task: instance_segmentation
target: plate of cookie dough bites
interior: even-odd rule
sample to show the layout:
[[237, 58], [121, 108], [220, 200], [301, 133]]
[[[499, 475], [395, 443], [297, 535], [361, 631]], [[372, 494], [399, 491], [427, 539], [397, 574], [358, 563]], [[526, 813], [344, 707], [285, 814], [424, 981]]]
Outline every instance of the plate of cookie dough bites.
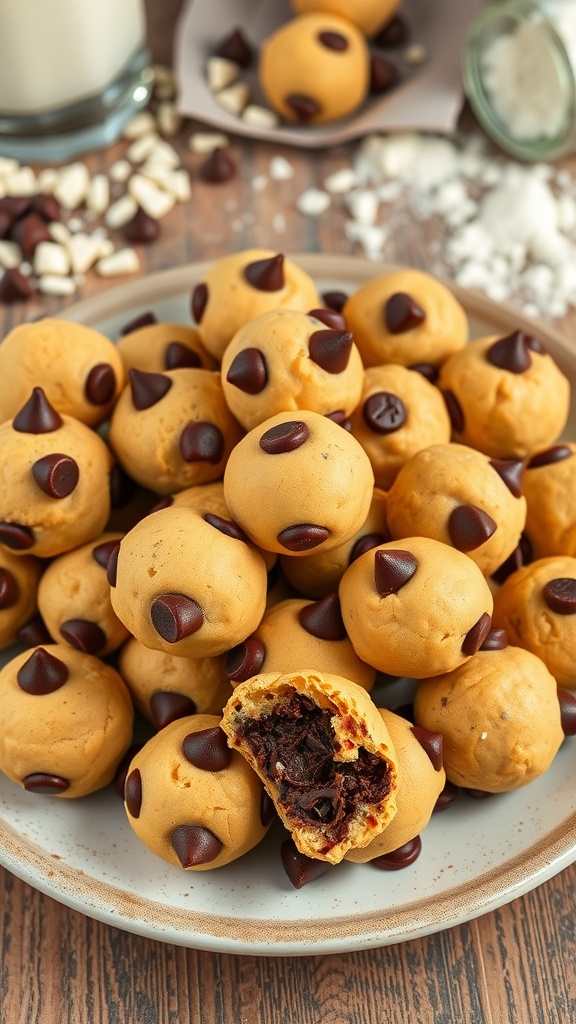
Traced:
[[571, 396], [576, 378], [576, 353], [552, 330], [419, 271], [353, 259], [249, 249], [121, 286], [71, 308], [64, 317], [16, 326], [0, 346], [0, 860], [11, 871], [72, 908], [139, 934], [205, 950], [282, 955], [342, 952], [392, 943], [467, 921], [530, 890], [576, 859], [576, 511], [576, 412]]

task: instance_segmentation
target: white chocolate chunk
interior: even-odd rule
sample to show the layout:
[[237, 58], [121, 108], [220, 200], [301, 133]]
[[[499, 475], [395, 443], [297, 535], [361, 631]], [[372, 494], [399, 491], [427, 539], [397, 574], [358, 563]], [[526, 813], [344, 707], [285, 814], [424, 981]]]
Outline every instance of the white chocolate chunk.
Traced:
[[152, 114], [148, 111], [141, 111], [132, 118], [127, 124], [124, 129], [123, 134], [126, 139], [133, 140], [145, 135], [147, 135], [155, 131], [156, 127], [155, 120]]
[[279, 119], [275, 112], [269, 109], [256, 104], [248, 104], [244, 109], [242, 113], [242, 118], [245, 122], [253, 127], [265, 129], [273, 129], [278, 126]]
[[7, 196], [31, 196], [36, 194], [38, 190], [38, 183], [35, 175], [33, 171], [30, 167], [20, 167], [17, 170], [5, 177], [3, 182], [5, 190]]
[[171, 137], [177, 134], [182, 127], [183, 119], [174, 104], [170, 102], [164, 102], [159, 104], [156, 115], [158, 128], [161, 134], [166, 137]]
[[70, 268], [70, 260], [68, 252], [63, 246], [55, 242], [49, 242], [45, 241], [39, 243], [34, 250], [34, 271], [37, 276], [50, 275], [66, 276], [69, 272]]
[[53, 194], [54, 191], [60, 179], [60, 174], [58, 170], [54, 168], [45, 168], [40, 171], [37, 177], [38, 190], [43, 194]]
[[16, 159], [0, 156], [0, 178], [8, 177], [16, 173], [20, 166], [19, 162]]
[[296, 205], [299, 212], [307, 216], [318, 216], [327, 210], [331, 203], [331, 199], [328, 193], [318, 189], [311, 188], [304, 191], [298, 199]]
[[130, 248], [123, 248], [104, 258], [99, 260], [96, 266], [96, 270], [99, 275], [105, 277], [111, 277], [134, 273], [138, 271], [140, 266], [138, 256], [134, 249]]
[[6, 240], [0, 240], [0, 267], [7, 269], [17, 268], [22, 260], [22, 253], [20, 247], [17, 243]]
[[61, 245], [67, 245], [70, 238], [71, 234], [66, 225], [58, 221], [48, 223], [48, 231], [52, 240]]
[[294, 169], [292, 164], [282, 155], [276, 155], [271, 158], [269, 165], [269, 175], [272, 180], [279, 181], [283, 181], [290, 180], [294, 175]]
[[172, 209], [175, 203], [175, 199], [173, 195], [159, 188], [149, 179], [140, 174], [134, 174], [128, 184], [129, 194], [146, 213], [154, 219], [161, 219]]
[[211, 153], [215, 148], [226, 148], [229, 144], [229, 139], [225, 134], [213, 132], [196, 132], [189, 136], [188, 145], [191, 151], [203, 155]]
[[148, 159], [153, 149], [160, 140], [156, 133], [152, 132], [140, 136], [129, 146], [125, 156], [133, 163], [139, 164]]
[[88, 209], [98, 215], [102, 215], [107, 209], [110, 203], [110, 188], [108, 179], [105, 174], [99, 173], [92, 178], [88, 192], [86, 203]]
[[326, 177], [324, 181], [324, 189], [332, 194], [344, 194], [353, 188], [357, 183], [355, 171], [350, 167], [342, 167]]
[[173, 170], [162, 164], [157, 164], [152, 162], [148, 162], [140, 168], [140, 173], [166, 191], [173, 195], [176, 200], [180, 202], [186, 201], [191, 196], [190, 178], [189, 173], [183, 168]]
[[70, 259], [72, 271], [75, 275], [80, 275], [84, 274], [102, 257], [111, 253], [102, 253], [102, 241], [82, 232], [71, 237], [67, 244], [67, 249]]
[[104, 219], [107, 227], [113, 229], [121, 228], [131, 220], [137, 211], [137, 201], [130, 195], [124, 195], [110, 206], [105, 215]]
[[85, 200], [89, 191], [90, 177], [86, 165], [80, 162], [76, 162], [62, 169], [58, 182], [54, 189], [54, 195], [61, 206], [68, 210], [76, 210]]
[[232, 61], [225, 58], [215, 56], [208, 59], [206, 70], [208, 85], [212, 92], [217, 93], [229, 86], [237, 80], [241, 70], [239, 65]]
[[247, 104], [249, 99], [250, 93], [248, 85], [244, 81], [239, 81], [215, 94], [214, 98], [216, 99], [217, 103], [233, 115], [240, 115]]
[[125, 183], [132, 172], [132, 167], [128, 160], [121, 159], [114, 162], [110, 168], [109, 175], [111, 180], [118, 183]]
[[44, 294], [63, 297], [72, 295], [76, 290], [76, 284], [73, 278], [47, 274], [42, 276], [38, 280], [38, 290]]
[[180, 165], [180, 159], [179, 155], [176, 151], [169, 143], [164, 140], [158, 139], [158, 140], [148, 155], [147, 159], [151, 162], [164, 165], [172, 169], [177, 169]]

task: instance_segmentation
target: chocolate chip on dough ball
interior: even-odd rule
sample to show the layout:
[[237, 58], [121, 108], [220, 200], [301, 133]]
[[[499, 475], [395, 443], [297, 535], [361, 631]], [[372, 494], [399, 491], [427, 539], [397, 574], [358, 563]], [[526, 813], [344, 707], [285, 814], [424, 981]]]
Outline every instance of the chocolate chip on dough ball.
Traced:
[[0, 545], [0, 651], [16, 643], [18, 631], [34, 617], [37, 610], [37, 594], [41, 571], [41, 562], [33, 556], [16, 556]]
[[339, 587], [342, 615], [347, 632], [359, 657], [380, 671], [391, 675], [424, 678], [454, 669], [477, 652], [490, 628], [493, 600], [490, 590], [480, 570], [467, 555], [436, 540], [423, 537], [411, 537], [379, 546], [358, 557], [345, 572]]
[[312, 12], [297, 17], [283, 24], [260, 45], [259, 81], [267, 102], [287, 121], [306, 124], [318, 125], [337, 120], [351, 114], [364, 100], [368, 92], [370, 81], [369, 51], [364, 37], [351, 21], [331, 14]]
[[366, 519], [373, 490], [373, 475], [368, 458], [359, 444], [350, 434], [328, 418], [313, 412], [303, 410], [297, 413], [283, 413], [271, 418], [249, 432], [232, 451], [224, 475], [225, 500], [233, 517], [256, 545], [270, 551], [304, 556], [313, 549], [335, 547], [350, 538]]
[[99, 659], [63, 645], [46, 645], [18, 655], [0, 671], [0, 770], [30, 792], [72, 798], [83, 796], [102, 788], [113, 779], [116, 769], [132, 738], [133, 708], [127, 688], [117, 672]]
[[131, 761], [125, 784], [125, 806], [129, 823], [140, 840], [154, 853], [172, 865], [194, 871], [210, 870], [230, 863], [256, 846], [265, 835], [273, 817], [259, 779], [240, 754], [229, 748], [218, 717], [213, 715], [199, 715], [172, 722], [150, 739]]
[[576, 443], [562, 442], [543, 451], [539, 451], [528, 460], [522, 480], [527, 506], [526, 532], [535, 558], [557, 555], [576, 556], [576, 509], [574, 498], [576, 491]]
[[292, 9], [298, 14], [303, 14], [309, 12], [323, 12], [336, 15], [354, 23], [366, 36], [370, 37], [374, 35], [391, 19], [399, 5], [399, 0], [291, 0]]
[[249, 249], [220, 258], [209, 268], [192, 292], [191, 307], [201, 341], [205, 348], [216, 360], [221, 361], [225, 349], [239, 329], [251, 320], [272, 309], [285, 308], [306, 311], [321, 306], [315, 285], [310, 276], [296, 264], [279, 253], [262, 249]]
[[157, 373], [179, 369], [190, 368], [216, 369], [215, 360], [207, 353], [202, 344], [197, 330], [187, 325], [163, 322], [144, 325], [123, 335], [117, 342], [117, 347], [126, 371], [134, 369]]

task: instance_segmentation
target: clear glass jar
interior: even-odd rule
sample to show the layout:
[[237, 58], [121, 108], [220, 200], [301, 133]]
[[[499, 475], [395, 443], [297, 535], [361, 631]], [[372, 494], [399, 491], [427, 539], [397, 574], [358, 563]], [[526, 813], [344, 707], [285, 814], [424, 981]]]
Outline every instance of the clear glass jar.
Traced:
[[572, 0], [506, 0], [483, 8], [471, 25], [464, 54], [463, 71], [465, 89], [472, 108], [483, 128], [506, 151], [517, 158], [528, 161], [551, 160], [576, 150], [576, 3]]

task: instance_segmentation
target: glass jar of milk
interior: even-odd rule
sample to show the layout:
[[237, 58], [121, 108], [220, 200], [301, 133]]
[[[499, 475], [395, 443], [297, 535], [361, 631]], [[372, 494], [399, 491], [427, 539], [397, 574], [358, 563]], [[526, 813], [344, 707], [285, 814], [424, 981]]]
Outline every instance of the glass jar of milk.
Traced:
[[142, 0], [0, 0], [0, 154], [30, 161], [55, 161], [67, 159], [76, 153], [114, 141], [134, 112], [148, 101], [152, 78], [145, 43], [146, 24]]
[[572, 0], [540, 0], [536, 2], [511, 0], [484, 7], [471, 25], [464, 57], [464, 81], [470, 104], [483, 127], [500, 146], [515, 157], [526, 160], [549, 160], [576, 150], [576, 2]]

